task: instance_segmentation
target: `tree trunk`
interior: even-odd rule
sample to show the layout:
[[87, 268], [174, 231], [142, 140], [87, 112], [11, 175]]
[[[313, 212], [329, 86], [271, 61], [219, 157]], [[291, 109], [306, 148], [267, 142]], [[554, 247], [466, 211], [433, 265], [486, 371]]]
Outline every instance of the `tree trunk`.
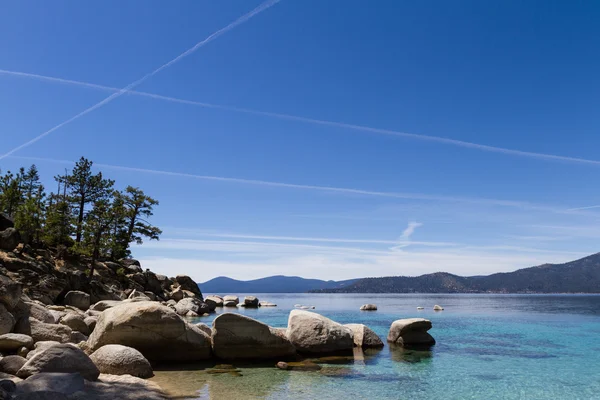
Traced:
[[77, 227], [76, 236], [76, 243], [80, 243], [82, 238], [82, 228], [84, 213], [85, 200], [85, 196], [81, 193], [81, 198], [79, 206], [79, 211]]
[[95, 235], [93, 252], [92, 253], [92, 258], [89, 277], [91, 279], [93, 276], [95, 269], [95, 264], [98, 258], [99, 254], [100, 241], [102, 233], [101, 231]]

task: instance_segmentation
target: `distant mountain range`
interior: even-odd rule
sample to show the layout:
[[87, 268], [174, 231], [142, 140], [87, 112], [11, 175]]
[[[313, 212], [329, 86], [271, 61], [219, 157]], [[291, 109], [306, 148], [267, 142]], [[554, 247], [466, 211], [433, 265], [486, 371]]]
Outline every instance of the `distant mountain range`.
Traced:
[[327, 281], [315, 279], [306, 279], [299, 277], [278, 275], [254, 280], [244, 281], [237, 280], [226, 277], [218, 277], [198, 285], [204, 294], [216, 294], [255, 293], [304, 293], [311, 290], [334, 289], [352, 284], [356, 279], [352, 280], [338, 281]]
[[487, 276], [478, 276], [464, 277], [442, 272], [412, 277], [400, 276], [356, 279], [341, 281], [327, 281], [288, 276], [274, 276], [248, 281], [240, 281], [225, 277], [216, 278], [199, 285], [203, 293], [225, 294], [234, 293], [302, 293], [306, 292], [319, 293], [600, 293], [600, 252], [578, 260], [562, 264], [544, 264], [507, 273], [498, 273]]
[[398, 276], [394, 277], [368, 278], [360, 279], [341, 287], [313, 289], [310, 292], [325, 293], [600, 293], [600, 253], [574, 261], [562, 264], [547, 264], [506, 273], [498, 273], [487, 276], [478, 276], [464, 277], [442, 272], [413, 277]]

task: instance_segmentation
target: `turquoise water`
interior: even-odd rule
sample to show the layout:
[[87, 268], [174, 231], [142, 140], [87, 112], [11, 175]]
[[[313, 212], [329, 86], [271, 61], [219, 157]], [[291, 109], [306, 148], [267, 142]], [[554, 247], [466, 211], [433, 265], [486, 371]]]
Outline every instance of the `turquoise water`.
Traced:
[[[207, 375], [203, 367], [191, 368], [186, 372], [157, 372], [156, 381], [163, 386], [175, 382], [195, 394], [190, 398], [211, 398], [318, 399], [338, 399], [350, 396], [354, 399], [600, 399], [600, 296], [572, 295], [362, 295], [264, 294], [257, 297], [278, 304], [278, 308], [244, 309], [236, 311], [265, 322], [275, 327], [286, 327], [289, 312], [295, 304], [314, 305], [315, 311], [341, 323], [365, 323], [385, 341], [390, 323], [399, 318], [422, 317], [432, 320], [432, 334], [438, 342], [429, 352], [408, 352], [386, 346], [383, 350], [354, 355], [355, 359], [347, 364], [325, 365], [321, 372], [279, 371], [271, 365], [252, 366], [236, 365], [241, 374]], [[373, 312], [360, 312], [359, 307], [366, 303], [376, 303], [380, 310]], [[446, 310], [437, 313], [432, 310], [434, 304], [441, 304]], [[198, 319], [210, 325], [215, 316]], [[417, 311], [416, 306], [424, 306], [425, 310]]]

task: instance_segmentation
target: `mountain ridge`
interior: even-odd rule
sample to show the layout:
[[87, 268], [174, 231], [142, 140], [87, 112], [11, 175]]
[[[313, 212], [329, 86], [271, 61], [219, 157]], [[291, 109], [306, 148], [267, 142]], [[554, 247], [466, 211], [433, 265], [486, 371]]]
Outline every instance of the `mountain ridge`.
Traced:
[[438, 272], [414, 277], [400, 276], [394, 276], [360, 279], [350, 284], [337, 288], [327, 288], [310, 290], [314, 293], [600, 293], [600, 253], [596, 253], [580, 259], [560, 264], [551, 264], [547, 263], [510, 272], [495, 273], [490, 275], [469, 276], [465, 277], [444, 272]]
[[335, 288], [350, 284], [358, 279], [338, 281], [328, 281], [316, 279], [308, 279], [296, 276], [276, 275], [247, 281], [238, 280], [224, 276], [217, 277], [198, 285], [206, 293], [222, 294], [235, 293], [304, 293], [309, 291], [330, 288]]

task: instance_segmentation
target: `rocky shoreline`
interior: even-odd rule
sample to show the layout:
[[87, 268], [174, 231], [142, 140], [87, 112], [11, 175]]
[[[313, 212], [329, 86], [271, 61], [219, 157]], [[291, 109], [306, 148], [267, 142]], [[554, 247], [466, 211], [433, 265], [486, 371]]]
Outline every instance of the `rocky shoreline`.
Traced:
[[[158, 385], [145, 379], [153, 376], [153, 367], [162, 363], [207, 362], [272, 362], [273, 368], [294, 371], [315, 370], [319, 366], [305, 359], [333, 354], [351, 354], [355, 348], [383, 348], [383, 342], [371, 329], [361, 324], [342, 325], [304, 307], [290, 311], [287, 328], [275, 328], [238, 313], [223, 313], [214, 319], [211, 327], [201, 323], [193, 324], [189, 318], [214, 312], [217, 307], [245, 307], [276, 306], [271, 303], [262, 303], [254, 296], [246, 296], [241, 302], [236, 296], [203, 296], [197, 284], [188, 276], [167, 277], [144, 271], [136, 260], [97, 263], [94, 275], [90, 280], [77, 262], [55, 258], [46, 250], [35, 250], [18, 243], [12, 251], [0, 250], [0, 399], [167, 399], [166, 395]], [[427, 333], [432, 323], [423, 319], [393, 321], [387, 340], [399, 346], [432, 346], [436, 341]], [[0, 242], [5, 250], [7, 240]], [[236, 372], [225, 368], [226, 373]]]

